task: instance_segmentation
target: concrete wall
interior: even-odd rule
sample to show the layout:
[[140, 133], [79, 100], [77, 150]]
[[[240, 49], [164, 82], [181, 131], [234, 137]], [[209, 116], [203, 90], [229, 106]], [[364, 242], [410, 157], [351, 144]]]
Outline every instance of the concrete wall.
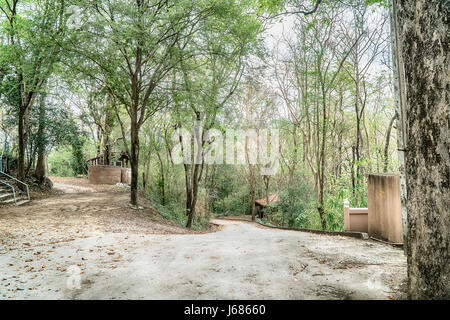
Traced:
[[368, 174], [368, 207], [369, 211], [368, 220], [368, 231], [369, 235], [375, 238], [395, 243], [403, 243], [403, 236], [401, 210], [400, 189], [400, 181], [399, 176], [395, 175], [381, 174]]
[[99, 165], [97, 166], [90, 166], [88, 171], [88, 175], [90, 183], [95, 184], [111, 184], [124, 183], [129, 184], [131, 181], [131, 170], [127, 168], [123, 168], [116, 166], [109, 166]]
[[363, 232], [368, 233], [368, 208], [349, 208], [349, 204], [347, 200], [344, 204], [344, 217], [345, 231], [352, 231]]

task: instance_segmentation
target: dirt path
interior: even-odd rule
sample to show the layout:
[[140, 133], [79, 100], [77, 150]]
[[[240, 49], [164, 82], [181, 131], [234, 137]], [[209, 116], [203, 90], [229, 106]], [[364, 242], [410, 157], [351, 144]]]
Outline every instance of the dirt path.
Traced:
[[[217, 220], [213, 221], [223, 226], [220, 231], [201, 234], [188, 233], [184, 228], [169, 225], [149, 209], [137, 212], [127, 207], [126, 194], [122, 191], [94, 192], [66, 194], [36, 201], [23, 208], [0, 209], [0, 299], [236, 299], [387, 299], [402, 296], [402, 292], [398, 289], [406, 277], [406, 260], [401, 250], [373, 241], [264, 228], [248, 222]], [[65, 192], [79, 192], [70, 184]], [[80, 288], [76, 289], [79, 271]]]

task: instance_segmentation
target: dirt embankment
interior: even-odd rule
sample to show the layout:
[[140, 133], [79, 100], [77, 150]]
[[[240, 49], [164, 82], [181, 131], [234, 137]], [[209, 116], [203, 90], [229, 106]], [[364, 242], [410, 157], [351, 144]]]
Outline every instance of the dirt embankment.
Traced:
[[28, 204], [18, 207], [10, 206], [0, 207], [0, 254], [14, 249], [41, 244], [46, 244], [68, 241], [78, 238], [85, 238], [106, 233], [129, 232], [141, 234], [155, 234], [188, 233], [193, 232], [165, 219], [151, 207], [150, 203], [144, 198], [140, 196], [140, 204], [144, 206], [144, 210], [133, 210], [129, 205], [129, 193], [127, 189], [120, 186], [98, 185], [90, 185], [87, 179], [67, 178], [52, 178], [54, 189], [51, 195], [34, 200]]

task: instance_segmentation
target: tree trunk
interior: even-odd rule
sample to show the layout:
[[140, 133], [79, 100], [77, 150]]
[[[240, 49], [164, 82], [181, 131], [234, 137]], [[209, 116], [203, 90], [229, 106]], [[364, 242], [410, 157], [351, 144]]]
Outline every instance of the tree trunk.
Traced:
[[163, 207], [165, 204], [165, 180], [164, 167], [161, 156], [160, 155], [159, 150], [156, 150], [158, 159], [159, 160], [160, 168], [161, 179], [160, 184], [161, 195], [162, 203]]
[[408, 202], [407, 206], [408, 218], [408, 244], [407, 248], [409, 297], [413, 299], [450, 299], [450, 217], [449, 213], [450, 201], [450, 133], [449, 129], [450, 115], [450, 3], [446, 1], [428, 0], [407, 0], [401, 1], [393, 0], [399, 31], [399, 37], [404, 64], [406, 81], [406, 104], [407, 138], [406, 171]]
[[131, 126], [131, 152], [130, 156], [131, 176], [131, 188], [130, 201], [132, 206], [138, 207], [138, 179], [139, 175], [138, 171], [139, 161], [139, 143], [138, 130], [136, 125], [132, 119]]
[[149, 149], [147, 155], [145, 166], [145, 174], [143, 171], [143, 184], [144, 192], [147, 193], [147, 182], [149, 178], [150, 171], [151, 155], [151, 142], [149, 145]]
[[38, 113], [39, 119], [38, 131], [37, 136], [37, 149], [38, 157], [36, 166], [35, 170], [35, 174], [38, 180], [41, 185], [44, 183], [46, 174], [45, 159], [45, 149], [46, 145], [45, 128], [45, 99], [43, 95], [41, 95]]
[[25, 176], [25, 150], [26, 142], [25, 140], [26, 138], [24, 126], [24, 112], [23, 108], [19, 108], [18, 119], [18, 178], [23, 181]]
[[405, 166], [406, 134], [406, 90], [404, 68], [403, 58], [401, 52], [400, 42], [398, 28], [398, 24], [396, 10], [396, 4], [391, 0], [390, 7], [391, 43], [392, 49], [394, 84], [394, 91], [396, 106], [396, 110], [399, 118], [397, 122], [397, 145], [400, 180], [400, 189], [403, 233], [403, 249], [406, 255], [407, 253], [408, 238], [407, 211], [407, 192]]
[[250, 194], [251, 192], [251, 215], [252, 221], [254, 221], [256, 220], [255, 209], [255, 190], [256, 189], [252, 188]]
[[322, 131], [322, 142], [318, 166], [318, 177], [319, 179], [318, 184], [319, 190], [318, 188], [319, 193], [318, 204], [318, 210], [321, 221], [322, 229], [325, 230], [327, 229], [327, 223], [325, 215], [324, 201], [325, 175], [326, 174], [325, 170], [326, 152], [325, 154], [326, 146], [327, 124], [327, 113], [325, 101], [326, 101], [326, 96], [323, 90], [322, 97], [323, 100], [322, 105], [323, 118]]
[[384, 153], [384, 170], [385, 174], [388, 170], [389, 156], [389, 148], [391, 133], [392, 128], [395, 121], [398, 117], [398, 113], [396, 112], [394, 116], [392, 118], [389, 124], [386, 135], [386, 139]]
[[198, 192], [199, 182], [201, 178], [201, 174], [203, 167], [203, 163], [202, 165], [198, 164], [194, 164], [194, 171], [192, 179], [192, 197], [191, 202], [189, 206], [189, 211], [188, 220], [186, 226], [187, 228], [191, 228], [195, 214], [197, 198], [198, 198]]
[[[194, 150], [197, 144], [198, 150], [197, 154], [194, 154], [194, 169], [190, 180], [191, 184], [191, 188], [187, 188], [187, 192], [191, 191], [190, 192], [190, 202], [187, 202], [187, 208], [188, 218], [186, 226], [187, 228], [191, 228], [195, 215], [196, 208], [196, 204], [198, 197], [198, 190], [199, 186], [202, 176], [204, 165], [203, 147], [204, 147], [203, 133], [200, 129], [200, 126], [196, 125], [194, 128]], [[196, 118], [198, 124], [200, 121], [200, 113], [197, 113]]]
[[254, 165], [252, 164], [248, 164], [249, 170], [249, 184], [251, 203], [251, 213], [252, 221], [255, 221], [256, 217], [255, 216], [255, 180]]
[[255, 169], [255, 165], [251, 163], [250, 164], [249, 149], [249, 142], [247, 139], [245, 148], [246, 154], [246, 160], [248, 167], [249, 172], [248, 179], [250, 192], [251, 204], [251, 213], [252, 221], [255, 221]]
[[103, 164], [106, 165], [110, 165], [111, 163], [111, 140], [110, 138], [112, 129], [111, 126], [112, 116], [110, 111], [107, 111], [105, 117], [104, 123], [103, 142]]

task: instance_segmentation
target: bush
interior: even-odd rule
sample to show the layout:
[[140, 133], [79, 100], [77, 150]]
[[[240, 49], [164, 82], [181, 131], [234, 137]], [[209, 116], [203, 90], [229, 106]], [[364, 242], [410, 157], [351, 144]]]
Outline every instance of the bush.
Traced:
[[284, 226], [302, 228], [309, 227], [310, 223], [311, 210], [313, 202], [313, 190], [302, 176], [297, 176], [294, 183], [290, 185], [283, 191], [279, 194], [280, 200], [277, 202], [272, 211], [271, 217], [273, 221], [277, 221], [279, 225]]
[[66, 150], [62, 150], [56, 151], [49, 155], [48, 159], [49, 165], [49, 173], [51, 176], [64, 177], [74, 177], [75, 175], [73, 168], [73, 160], [71, 151]]

